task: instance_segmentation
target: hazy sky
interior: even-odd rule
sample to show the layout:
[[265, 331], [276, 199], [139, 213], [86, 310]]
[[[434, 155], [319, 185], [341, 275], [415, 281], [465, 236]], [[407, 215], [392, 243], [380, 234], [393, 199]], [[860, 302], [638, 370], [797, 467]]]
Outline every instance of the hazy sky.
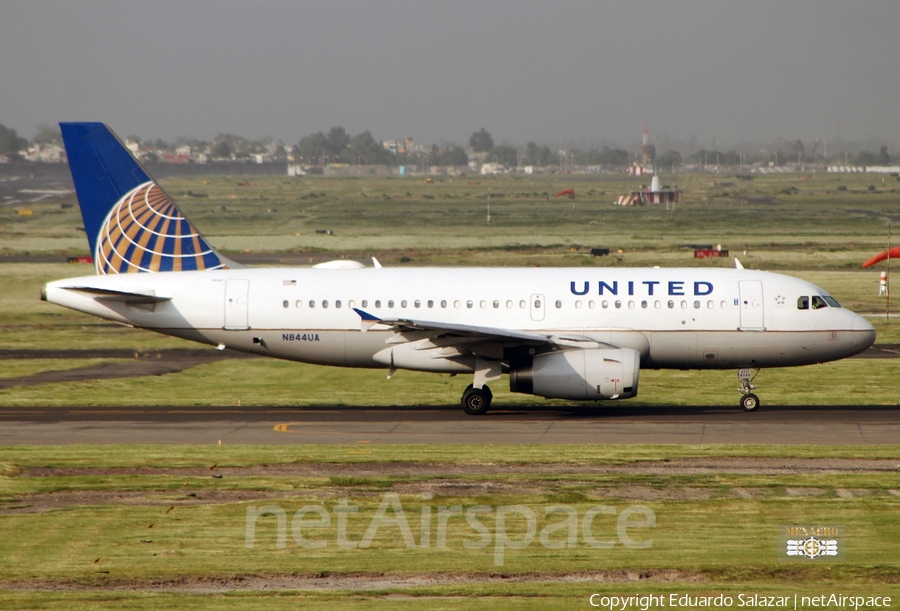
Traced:
[[409, 136], [426, 143], [467, 143], [470, 133], [485, 126], [498, 142], [550, 144], [604, 140], [639, 146], [641, 125], [647, 121], [651, 132], [686, 139], [695, 135], [700, 145], [749, 141], [880, 138], [900, 144], [900, 4], [895, 0], [606, 1], [594, 0], [414, 0], [322, 1], [252, 0], [5, 0], [0, 7], [0, 122], [30, 139], [38, 124], [70, 120], [100, 120], [122, 135], [169, 139], [183, 135], [209, 139], [224, 131], [256, 139], [267, 135], [293, 143], [309, 133], [342, 124], [352, 135], [368, 128], [379, 139]]

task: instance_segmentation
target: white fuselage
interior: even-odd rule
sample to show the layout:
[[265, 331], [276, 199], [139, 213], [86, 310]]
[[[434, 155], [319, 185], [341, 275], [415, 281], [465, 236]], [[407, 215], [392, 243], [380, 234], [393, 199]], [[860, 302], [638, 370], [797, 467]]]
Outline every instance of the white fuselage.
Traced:
[[[838, 306], [822, 288], [793, 277], [744, 269], [646, 268], [375, 268], [342, 270], [287, 267], [80, 277], [48, 283], [43, 292], [48, 301], [107, 319], [205, 343], [296, 361], [351, 367], [393, 367], [443, 372], [473, 371], [474, 363], [455, 357], [440, 342], [376, 325], [366, 331], [355, 308], [382, 319], [403, 319], [536, 332], [559, 337], [571, 336], [640, 352], [641, 368], [725, 368], [790, 366], [837, 360], [863, 351], [875, 341], [874, 328], [859, 315]], [[168, 299], [151, 304], [104, 298], [83, 290], [88, 288], [148, 295]], [[502, 344], [495, 358], [503, 359]]]

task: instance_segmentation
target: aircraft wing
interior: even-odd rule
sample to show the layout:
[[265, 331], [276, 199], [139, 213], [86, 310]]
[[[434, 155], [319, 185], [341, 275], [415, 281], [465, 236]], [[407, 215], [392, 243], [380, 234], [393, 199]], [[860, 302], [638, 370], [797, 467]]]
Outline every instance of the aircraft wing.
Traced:
[[392, 328], [398, 332], [433, 332], [436, 336], [451, 335], [504, 343], [505, 344], [530, 345], [555, 344], [570, 346], [583, 342], [595, 344], [594, 340], [579, 335], [565, 336], [565, 337], [541, 333], [502, 328], [397, 318], [391, 319], [378, 317], [357, 308], [353, 309], [361, 318], [362, 330], [366, 331], [374, 325], [382, 325]]

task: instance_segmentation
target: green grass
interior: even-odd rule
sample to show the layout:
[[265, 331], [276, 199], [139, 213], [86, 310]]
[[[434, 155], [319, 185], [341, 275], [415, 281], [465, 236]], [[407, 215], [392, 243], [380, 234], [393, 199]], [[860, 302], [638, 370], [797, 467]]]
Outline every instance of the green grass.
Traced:
[[[263, 359], [221, 361], [166, 375], [19, 386], [0, 390], [0, 407], [59, 406], [138, 406], [142, 405], [249, 406], [362, 406], [383, 407], [416, 405], [455, 406], [469, 379], [419, 372], [400, 372], [387, 382], [383, 371], [335, 368]], [[900, 405], [894, 382], [900, 374], [900, 361], [850, 359], [821, 365], [764, 370], [756, 380], [769, 405], [832, 405], [847, 406]], [[641, 391], [638, 397], [628, 401], [628, 405], [694, 406], [735, 404], [737, 383], [734, 371], [646, 371], [641, 371]], [[545, 399], [509, 392], [503, 382], [492, 386], [496, 406], [545, 405], [579, 407], [585, 403]], [[48, 370], [57, 368], [52, 361], [46, 361]]]
[[[780, 459], [897, 457], [897, 447], [657, 446], [599, 447], [377, 446], [369, 456], [348, 455], [349, 446], [298, 446], [105, 446], [0, 448], [0, 603], [18, 608], [51, 608], [62, 604], [88, 608], [203, 607], [203, 601], [227, 608], [282, 608], [290, 604], [345, 609], [449, 605], [455, 608], [476, 608], [487, 603], [505, 609], [585, 606], [590, 593], [627, 595], [652, 593], [817, 595], [821, 589], [849, 594], [897, 595], [896, 548], [900, 542], [899, 497], [900, 473], [888, 471], [762, 475], [726, 473], [601, 472], [588, 467], [716, 456], [767, 456]], [[502, 565], [497, 564], [496, 537], [484, 549], [465, 546], [481, 537], [461, 515], [449, 518], [445, 547], [437, 548], [437, 508], [523, 505], [535, 512], [538, 532], [562, 519], [560, 514], [544, 515], [548, 507], [561, 504], [571, 505], [581, 520], [590, 508], [604, 504], [617, 514], [635, 504], [651, 508], [657, 526], [629, 529], [635, 540], [653, 539], [649, 549], [630, 549], [617, 542], [610, 550], [589, 547], [579, 530], [574, 547], [549, 548], [535, 541], [523, 549], [504, 549]], [[408, 548], [396, 523], [380, 525], [369, 548], [339, 549], [337, 525], [303, 527], [303, 536], [327, 543], [323, 549], [303, 549], [288, 533], [285, 547], [278, 547], [275, 517], [258, 518], [253, 547], [247, 548], [247, 506], [278, 505], [290, 520], [297, 509], [312, 504], [331, 512], [342, 498], [358, 510], [348, 518], [348, 539], [362, 540], [385, 493], [395, 493], [418, 546]], [[846, 527], [846, 562], [809, 565], [778, 561], [778, 525], [821, 523]], [[373, 462], [413, 468], [415, 475], [361, 474], [326, 476], [302, 475], [304, 465], [343, 466]], [[597, 538], [617, 540], [617, 516], [602, 512], [594, 520], [591, 531]], [[67, 494], [71, 501], [33, 514], [26, 511], [33, 494]], [[229, 468], [293, 464], [296, 475], [241, 474]], [[336, 579], [332, 590], [291, 590], [290, 579]], [[565, 466], [566, 473], [505, 471], [503, 464]], [[506, 524], [510, 539], [525, 537], [526, 521], [514, 513]], [[431, 509], [430, 543], [421, 546], [423, 509]], [[241, 592], [241, 577], [272, 581], [271, 591], [254, 585]], [[108, 471], [137, 467], [169, 470], [158, 475]], [[497, 518], [483, 513], [479, 518], [493, 538]], [[202, 474], [213, 463], [226, 475], [220, 480]], [[239, 589], [228, 593], [216, 589], [222, 582]], [[635, 490], [657, 495], [636, 501]], [[818, 492], [815, 496], [796, 496], [798, 489]], [[852, 499], [839, 495], [837, 490], [854, 490]], [[380, 578], [395, 585], [367, 585]], [[34, 467], [59, 469], [33, 474]], [[466, 464], [482, 470], [466, 475]]]
[[[870, 193], [866, 188], [881, 177], [827, 174], [758, 176], [747, 182], [731, 176], [687, 174], [662, 177], [663, 182], [677, 182], [685, 194], [675, 213], [659, 208], [622, 208], [611, 205], [617, 196], [639, 186], [638, 179], [616, 175], [518, 176], [448, 178], [428, 184], [420, 178], [361, 177], [357, 179], [318, 177], [288, 180], [282, 177], [252, 177], [250, 187], [238, 187], [234, 177], [182, 177], [163, 180], [165, 188], [217, 248], [230, 252], [359, 251], [384, 254], [390, 262], [407, 255], [412, 264], [479, 262], [499, 265], [570, 264], [569, 248], [606, 246], [624, 252], [609, 259], [614, 264], [710, 265], [710, 261], [694, 261], [684, 243], [719, 243], [754, 266], [772, 269], [852, 269], [885, 246], [887, 217], [895, 213], [900, 184], [889, 179]], [[75, 201], [71, 195], [33, 205], [33, 217], [18, 217], [14, 209], [0, 208], [0, 253], [84, 253], [86, 245], [77, 208], [60, 209], [59, 203]], [[576, 199], [554, 198], [552, 193], [574, 187]], [[184, 195], [189, 191], [209, 194], [200, 200]], [[774, 203], [751, 203], [748, 198], [771, 198]], [[539, 247], [530, 252], [504, 250], [525, 246]], [[331, 229], [334, 235], [317, 234], [316, 229]], [[790, 186], [798, 190], [792, 195], [783, 194]], [[485, 223], [489, 202], [491, 225]]]
[[[0, 608], [30, 609], [291, 608], [367, 609], [384, 608], [587, 608], [590, 593], [622, 595], [656, 593], [867, 594], [900, 597], [896, 553], [900, 539], [900, 481], [896, 472], [779, 475], [598, 473], [582, 467], [697, 457], [848, 458], [897, 459], [897, 446], [372, 446], [370, 455], [351, 454], [352, 446], [85, 446], [0, 448]], [[762, 175], [748, 181], [713, 175], [662, 176], [685, 190], [677, 210], [617, 208], [610, 202], [639, 183], [623, 176], [466, 177], [427, 183], [420, 178], [252, 178], [250, 187], [238, 188], [234, 177], [173, 178], [163, 185], [215, 246], [237, 256], [248, 251], [378, 258], [387, 265], [612, 266], [731, 266], [731, 259], [695, 260], [685, 244], [721, 244], [748, 267], [783, 271], [819, 284], [856, 312], [883, 313], [886, 302], [877, 296], [878, 271], [860, 271], [860, 263], [886, 247], [886, 219], [896, 213], [900, 184], [871, 175]], [[476, 537], [463, 519], [450, 522], [447, 549], [407, 549], [394, 526], [380, 530], [370, 550], [336, 548], [334, 522], [316, 535], [330, 543], [326, 549], [276, 548], [272, 517], [259, 520], [257, 547], [244, 548], [246, 506], [276, 503], [293, 512], [307, 503], [331, 508], [340, 497], [358, 506], [361, 519], [351, 522], [351, 539], [360, 539], [384, 492], [397, 492], [417, 537], [423, 506], [523, 504], [541, 513], [549, 505], [564, 503], [583, 513], [598, 503], [620, 510], [636, 502], [628, 493], [636, 487], [655, 493], [645, 503], [658, 516], [651, 550], [575, 548], [507, 550], [503, 567], [494, 565], [494, 548], [467, 549], [462, 542]], [[0, 390], [0, 408], [45, 405], [363, 405], [456, 404], [465, 383], [458, 378], [402, 371], [387, 383], [383, 372], [334, 369], [268, 360], [219, 361], [167, 376], [49, 384]], [[88, 265], [0, 263], [0, 349], [120, 348], [139, 351], [192, 346], [184, 341], [110, 324], [37, 301], [41, 285], [49, 280], [93, 273]], [[897, 405], [897, 362], [850, 360], [818, 366], [765, 370], [757, 380], [764, 394], [786, 405]], [[60, 207], [70, 196], [33, 205], [34, 217], [18, 217], [14, 209], [0, 208], [0, 254], [87, 254], [78, 209]], [[736, 397], [734, 372], [643, 372], [639, 405], [733, 405]], [[791, 523], [838, 523], [848, 528], [849, 559], [839, 564], [804, 566], [775, 560], [777, 525]], [[388, 585], [366, 590], [343, 584], [329, 590], [216, 591], [216, 580], [243, 576], [333, 576], [411, 578], [409, 586]], [[235, 474], [214, 480], [207, 471], [215, 463], [223, 468], [281, 464], [346, 466], [363, 463], [420, 465], [416, 475], [337, 473], [326, 477]], [[101, 362], [41, 359], [3, 362], [2, 380]], [[31, 494], [75, 495], [74, 501], [39, 513], [22, 513]], [[567, 465], [565, 475], [502, 472], [503, 465]], [[895, 319], [873, 318], [881, 343], [900, 343], [900, 327]], [[533, 404], [544, 400], [507, 393], [501, 385], [494, 389], [497, 404]], [[199, 470], [138, 476], [102, 470], [146, 467]], [[153, 587], [196, 579], [211, 592]], [[501, 467], [494, 474], [459, 475], [465, 465]], [[35, 467], [78, 468], [78, 473], [27, 475]], [[600, 515], [595, 523], [598, 534], [614, 532], [610, 516]], [[576, 200], [552, 198], [553, 192], [574, 187]], [[611, 257], [590, 257], [594, 245], [612, 248]], [[790, 496], [788, 488], [816, 489], [817, 496]], [[187, 198], [186, 191], [208, 193], [208, 199]], [[846, 489], [862, 491], [849, 499], [837, 493]], [[774, 203], [749, 203], [748, 198], [774, 198]], [[753, 492], [753, 499], [735, 495], [735, 489]], [[427, 502], [419, 492], [436, 491]]]

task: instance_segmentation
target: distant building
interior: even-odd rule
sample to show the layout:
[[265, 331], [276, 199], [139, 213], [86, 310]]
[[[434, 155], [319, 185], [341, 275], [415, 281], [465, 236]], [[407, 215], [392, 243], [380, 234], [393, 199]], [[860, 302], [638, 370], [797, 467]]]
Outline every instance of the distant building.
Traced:
[[495, 162], [482, 164], [480, 170], [481, 175], [493, 175], [507, 173], [507, 169], [502, 165]]
[[21, 153], [22, 158], [28, 161], [36, 162], [57, 163], [66, 161], [65, 149], [59, 145], [55, 144], [44, 145], [36, 144]]

